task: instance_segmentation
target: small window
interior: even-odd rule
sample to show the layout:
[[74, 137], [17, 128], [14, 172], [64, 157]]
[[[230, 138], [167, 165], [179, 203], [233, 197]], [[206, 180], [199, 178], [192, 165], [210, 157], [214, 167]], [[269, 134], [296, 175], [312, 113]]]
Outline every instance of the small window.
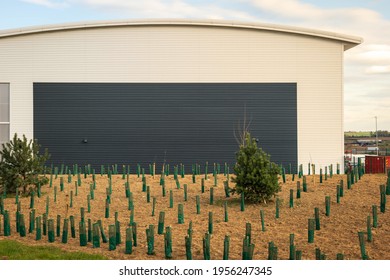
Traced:
[[9, 84], [7, 83], [0, 83], [0, 147], [1, 149], [1, 145], [9, 141], [10, 139], [10, 103]]

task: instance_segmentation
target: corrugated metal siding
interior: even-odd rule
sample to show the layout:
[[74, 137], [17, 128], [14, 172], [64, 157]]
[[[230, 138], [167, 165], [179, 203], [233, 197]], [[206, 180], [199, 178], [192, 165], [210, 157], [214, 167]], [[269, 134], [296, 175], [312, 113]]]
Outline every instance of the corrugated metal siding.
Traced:
[[[272, 155], [272, 160], [286, 165], [290, 163], [295, 167], [297, 163], [297, 133], [296, 84], [290, 83], [281, 84], [229, 83], [34, 83], [34, 136], [44, 148], [48, 148], [52, 156], [52, 162], [57, 165], [64, 164], [71, 165], [76, 163], [80, 165], [91, 164], [95, 166], [116, 164], [120, 165], [141, 163], [144, 167], [153, 162], [160, 164], [165, 161], [173, 165], [182, 163], [186, 166], [196, 163], [227, 163], [232, 167], [235, 162], [235, 153], [239, 147], [233, 135], [239, 123], [243, 124], [245, 112], [252, 136], [259, 139], [260, 145], [264, 150]], [[82, 143], [85, 138], [88, 142]]]
[[11, 92], [11, 132], [25, 133], [29, 137], [33, 137], [33, 82], [141, 82], [200, 83], [211, 82], [224, 83], [228, 82], [247, 83], [284, 83], [289, 82], [297, 84], [298, 129], [298, 161], [306, 166], [309, 161], [322, 166], [343, 161], [343, 128], [342, 101], [343, 75], [342, 70], [343, 46], [341, 42], [279, 32], [246, 30], [233, 28], [176, 26], [140, 26], [119, 27], [72, 30], [6, 38], [0, 39], [0, 76], [3, 82], [10, 82]]

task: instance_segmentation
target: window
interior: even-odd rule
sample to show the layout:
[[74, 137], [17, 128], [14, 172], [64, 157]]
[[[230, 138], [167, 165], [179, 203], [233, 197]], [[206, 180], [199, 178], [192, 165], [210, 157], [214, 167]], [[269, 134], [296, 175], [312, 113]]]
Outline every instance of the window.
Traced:
[[0, 83], [0, 147], [1, 149], [1, 144], [3, 144], [9, 141], [10, 139], [10, 103], [9, 84], [7, 83]]

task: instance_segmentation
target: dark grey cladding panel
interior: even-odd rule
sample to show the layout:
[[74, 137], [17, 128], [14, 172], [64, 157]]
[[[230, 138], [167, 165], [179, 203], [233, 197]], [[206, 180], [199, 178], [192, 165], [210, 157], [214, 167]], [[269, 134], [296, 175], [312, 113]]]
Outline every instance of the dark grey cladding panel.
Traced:
[[49, 149], [52, 164], [59, 165], [63, 163], [70, 166], [76, 163], [80, 165], [91, 164], [97, 168], [101, 165], [126, 164], [134, 165], [139, 163], [146, 167], [153, 162], [160, 164], [165, 161], [172, 166], [181, 163], [188, 167], [195, 163], [228, 163], [233, 167], [238, 146], [233, 133], [244, 120], [245, 111], [252, 136], [259, 139], [259, 145], [278, 163], [297, 165], [297, 88], [295, 83], [34, 83], [34, 136], [42, 146]]

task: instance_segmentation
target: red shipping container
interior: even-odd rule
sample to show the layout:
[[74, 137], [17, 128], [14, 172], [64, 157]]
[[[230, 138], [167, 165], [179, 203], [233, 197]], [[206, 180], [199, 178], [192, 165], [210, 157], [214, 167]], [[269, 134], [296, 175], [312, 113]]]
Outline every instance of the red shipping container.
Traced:
[[[385, 173], [386, 167], [386, 161], [385, 156], [376, 156], [366, 155], [365, 158], [365, 173], [370, 174]], [[390, 162], [390, 158], [389, 156], [389, 160]]]
[[390, 170], [390, 156], [386, 156], [385, 159], [386, 172], [389, 172]]

